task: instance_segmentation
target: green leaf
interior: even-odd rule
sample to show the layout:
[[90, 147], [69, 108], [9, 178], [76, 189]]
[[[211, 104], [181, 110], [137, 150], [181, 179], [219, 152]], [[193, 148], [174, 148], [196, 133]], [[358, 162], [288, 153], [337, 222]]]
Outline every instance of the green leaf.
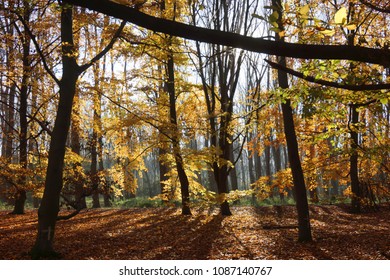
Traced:
[[277, 21], [279, 17], [279, 13], [276, 11], [274, 11], [269, 17], [269, 21], [273, 26], [273, 23]]
[[344, 7], [340, 8], [336, 13], [334, 19], [335, 23], [338, 24], [342, 25], [346, 22], [347, 18], [347, 9]]

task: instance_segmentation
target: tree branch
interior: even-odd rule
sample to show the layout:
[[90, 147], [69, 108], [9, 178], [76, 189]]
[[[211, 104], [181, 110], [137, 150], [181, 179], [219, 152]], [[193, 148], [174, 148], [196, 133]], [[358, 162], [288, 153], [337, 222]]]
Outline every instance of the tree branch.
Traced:
[[60, 85], [60, 80], [56, 77], [54, 73], [49, 67], [47, 63], [46, 58], [41, 49], [38, 42], [37, 41], [34, 34], [33, 34], [28, 25], [25, 21], [24, 19], [18, 12], [11, 10], [11, 12], [15, 14], [18, 18], [18, 19], [22, 24], [27, 32], [33, 43], [36, 49], [36, 50], [40, 57], [44, 67], [47, 72], [53, 79], [57, 84], [58, 85]]
[[108, 45], [99, 53], [93, 58], [92, 58], [90, 62], [81, 66], [80, 67], [81, 72], [84, 72], [96, 62], [102, 58], [113, 46], [123, 30], [126, 24], [126, 22], [124, 19], [121, 23], [120, 27], [118, 29], [115, 33]]
[[317, 79], [314, 77], [305, 75], [302, 73], [273, 62], [269, 60], [265, 59], [265, 60], [272, 68], [283, 71], [294, 76], [305, 80], [314, 83], [335, 88], [351, 90], [352, 91], [366, 91], [377, 90], [390, 89], [390, 84], [374, 84], [366, 85], [368, 84], [356, 85], [340, 84], [340, 83], [328, 81], [321, 79]]
[[[386, 8], [382, 8], [371, 3], [365, 0], [360, 0], [361, 3], [370, 8], [374, 10], [379, 12], [384, 13], [390, 14], [390, 7]], [[389, 4], [389, 3], [390, 2], [386, 3]]]
[[208, 43], [229, 46], [255, 52], [281, 56], [308, 59], [341, 59], [357, 61], [382, 65], [386, 67], [390, 67], [390, 51], [383, 49], [376, 49], [358, 46], [338, 45], [316, 45], [279, 42], [245, 36], [234, 33], [215, 30], [193, 26], [187, 24], [159, 18], [148, 15], [133, 8], [115, 3], [108, 0], [96, 0], [92, 1], [84, 0], [64, 0], [64, 2], [85, 7], [132, 23], [156, 32], [160, 32], [179, 37]]

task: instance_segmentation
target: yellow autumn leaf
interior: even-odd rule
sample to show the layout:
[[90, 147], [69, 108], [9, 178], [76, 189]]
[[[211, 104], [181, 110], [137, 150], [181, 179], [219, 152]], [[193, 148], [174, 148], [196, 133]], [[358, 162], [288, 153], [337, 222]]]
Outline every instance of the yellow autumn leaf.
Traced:
[[336, 13], [334, 19], [336, 24], [344, 24], [346, 22], [347, 18], [347, 9], [344, 7], [340, 8]]
[[332, 36], [336, 33], [335, 32], [334, 30], [325, 29], [327, 30], [320, 31], [320, 33], [326, 36]]
[[302, 6], [299, 10], [300, 15], [304, 17], [307, 17], [309, 12], [309, 5], [306, 5]]
[[355, 30], [357, 28], [356, 24], [349, 24], [345, 26], [348, 30]]

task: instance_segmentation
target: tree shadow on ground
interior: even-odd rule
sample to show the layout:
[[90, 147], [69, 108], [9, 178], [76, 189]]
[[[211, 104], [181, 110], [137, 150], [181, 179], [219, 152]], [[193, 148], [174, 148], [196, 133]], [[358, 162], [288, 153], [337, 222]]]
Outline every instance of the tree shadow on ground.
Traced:
[[[99, 209], [87, 210], [71, 219], [57, 223], [54, 246], [64, 259], [270, 259], [390, 259], [390, 245], [388, 241], [388, 235], [390, 227], [390, 209], [375, 213], [356, 215], [350, 214], [336, 206], [317, 207], [311, 205], [311, 218], [314, 241], [307, 243], [297, 243], [298, 229], [290, 226], [296, 225], [296, 210], [294, 206], [283, 207], [234, 207], [234, 215], [227, 217], [219, 216], [216, 212], [194, 211], [194, 216], [182, 216], [178, 208], [128, 209]], [[36, 211], [31, 211], [22, 217], [9, 217], [0, 220], [0, 259], [29, 259], [27, 252], [31, 249], [36, 237], [36, 225], [37, 215]], [[265, 229], [263, 225], [276, 225], [281, 227]]]
[[[137, 212], [131, 212], [113, 213], [111, 217], [106, 217], [99, 223], [95, 223], [93, 228], [82, 228], [84, 223], [69, 222], [63, 229], [71, 228], [73, 223], [77, 230], [64, 235], [60, 228], [57, 232], [58, 236], [56, 244], [59, 251], [63, 253], [63, 258], [77, 258], [77, 255], [85, 255], [85, 245], [89, 248], [86, 258], [95, 258], [99, 255], [99, 259], [207, 259], [214, 241], [219, 236], [222, 222], [224, 217], [218, 215], [212, 216], [198, 216], [194, 217], [190, 216], [183, 216], [177, 213], [177, 209], [159, 209], [159, 212], [152, 212], [148, 211], [148, 215], [138, 215]], [[74, 244], [74, 246], [69, 246], [69, 240], [84, 240], [83, 244]], [[129, 220], [123, 219], [123, 215], [133, 217]], [[117, 248], [114, 250], [109, 248]]]

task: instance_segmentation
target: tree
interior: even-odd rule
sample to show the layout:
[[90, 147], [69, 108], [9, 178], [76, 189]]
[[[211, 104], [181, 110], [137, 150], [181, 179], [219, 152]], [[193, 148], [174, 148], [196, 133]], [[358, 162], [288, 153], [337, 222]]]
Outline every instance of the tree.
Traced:
[[[169, 114], [171, 126], [171, 133], [169, 133], [172, 143], [173, 154], [175, 159], [176, 167], [180, 183], [181, 188], [182, 210], [182, 215], [191, 215], [191, 212], [189, 204], [190, 203], [189, 182], [184, 166], [183, 158], [181, 153], [180, 142], [177, 115], [176, 105], [177, 95], [175, 88], [175, 82], [174, 55], [172, 49], [172, 36], [168, 36], [165, 40], [167, 45], [167, 60], [165, 61], [166, 79], [165, 86], [167, 92], [169, 96]], [[176, 19], [176, 2], [172, 8], [173, 12], [173, 18]], [[164, 0], [162, 4], [162, 12], [164, 12], [166, 4]]]
[[[312, 240], [310, 223], [310, 219], [307, 198], [305, 182], [299, 154], [298, 142], [295, 130], [293, 110], [291, 106], [291, 100], [287, 99], [281, 103], [283, 115], [283, 121], [290, 165], [292, 172], [294, 187], [296, 198], [296, 204], [298, 215], [298, 240], [302, 242]], [[276, 19], [278, 30], [275, 35], [277, 41], [284, 41], [283, 36], [278, 35], [285, 30], [282, 21], [282, 4], [281, 0], [272, 0], [272, 5], [275, 9], [278, 15]], [[278, 72], [278, 83], [281, 88], [287, 90], [289, 87], [287, 73], [280, 70]], [[279, 57], [279, 65], [286, 66], [286, 57]]]
[[[233, 109], [235, 105], [235, 98], [242, 66], [244, 62], [246, 53], [242, 50], [238, 50], [218, 45], [209, 45], [203, 46], [198, 42], [196, 42], [197, 60], [197, 70], [200, 76], [205, 97], [209, 117], [210, 140], [211, 148], [214, 149], [214, 158], [212, 162], [212, 168], [217, 187], [218, 193], [221, 197], [221, 204], [220, 206], [222, 215], [232, 215], [225, 195], [228, 193], [228, 176], [230, 172], [230, 176], [232, 188], [237, 189], [237, 175], [234, 166], [235, 161], [233, 150], [238, 138], [234, 135], [233, 122]], [[204, 6], [204, 3], [192, 2], [192, 20], [194, 25], [199, 24], [203, 24], [214, 30], [236, 33], [242, 33], [246, 35], [256, 30], [252, 25], [253, 18], [249, 16], [251, 12], [257, 9], [257, 4], [252, 6], [248, 1], [244, 1], [237, 3], [222, 1], [213, 1], [205, 11], [197, 19], [197, 5]]]
[[114, 43], [126, 23], [124, 21], [111, 41], [107, 46], [88, 63], [81, 66], [78, 65], [76, 59], [76, 52], [73, 37], [73, 7], [65, 4], [61, 4], [61, 30], [62, 52], [62, 77], [59, 81], [52, 72], [51, 76], [56, 80], [59, 87], [59, 100], [54, 127], [51, 136], [50, 147], [49, 151], [44, 193], [42, 199], [38, 212], [38, 232], [36, 241], [31, 253], [35, 257], [48, 256], [52, 256], [54, 252], [52, 245], [54, 237], [55, 226], [59, 210], [59, 202], [63, 179], [63, 171], [66, 141], [68, 134], [70, 125], [73, 101], [76, 91], [76, 85], [79, 75], [86, 70], [107, 53]]

